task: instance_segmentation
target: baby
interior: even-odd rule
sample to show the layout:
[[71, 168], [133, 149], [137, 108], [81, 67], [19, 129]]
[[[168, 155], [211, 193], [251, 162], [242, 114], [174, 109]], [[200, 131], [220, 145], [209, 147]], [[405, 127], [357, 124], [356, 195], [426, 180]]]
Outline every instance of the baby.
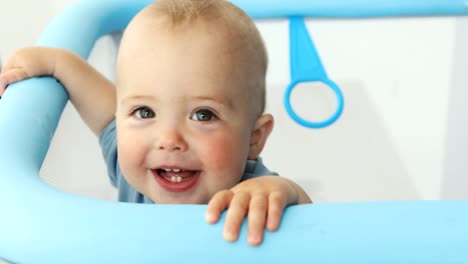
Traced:
[[265, 168], [259, 156], [273, 127], [273, 116], [264, 113], [267, 55], [262, 39], [252, 20], [241, 10], [226, 0], [158, 0], [137, 14], [125, 30], [118, 56], [116, 85], [113, 84], [77, 55], [62, 49], [42, 47], [25, 48], [13, 54], [0, 75], [0, 97], [8, 84], [32, 77], [47, 75], [53, 76], [63, 84], [71, 101], [89, 127], [99, 138], [112, 184], [118, 188], [120, 201], [145, 203], [208, 204], [206, 219], [209, 223], [216, 223], [224, 210], [228, 208], [223, 234], [226, 241], [236, 241], [244, 218], [248, 218], [248, 243], [258, 246], [263, 240], [264, 228], [274, 232], [279, 226], [285, 206], [312, 202], [310, 198], [297, 184], [283, 177], [275, 176]]

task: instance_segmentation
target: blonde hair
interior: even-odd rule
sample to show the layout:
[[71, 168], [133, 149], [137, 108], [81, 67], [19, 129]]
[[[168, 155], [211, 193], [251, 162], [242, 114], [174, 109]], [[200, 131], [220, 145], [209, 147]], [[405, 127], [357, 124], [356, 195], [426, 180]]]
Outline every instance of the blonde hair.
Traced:
[[265, 108], [266, 94], [265, 81], [268, 61], [266, 49], [262, 38], [252, 19], [242, 10], [233, 4], [226, 0], [158, 0], [148, 6], [148, 10], [154, 14], [168, 17], [174, 27], [189, 22], [200, 19], [218, 24], [223, 24], [227, 29], [231, 33], [235, 36], [235, 40], [241, 42], [242, 55], [248, 62], [248, 74], [250, 75], [248, 88], [253, 95], [250, 100], [257, 115], [263, 114]]

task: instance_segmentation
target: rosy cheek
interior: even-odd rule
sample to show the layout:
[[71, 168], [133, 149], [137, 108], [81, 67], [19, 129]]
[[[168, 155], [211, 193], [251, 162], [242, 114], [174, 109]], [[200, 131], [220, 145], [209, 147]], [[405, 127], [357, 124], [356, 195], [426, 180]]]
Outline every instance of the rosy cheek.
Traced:
[[200, 158], [204, 159], [204, 164], [209, 167], [217, 174], [225, 175], [230, 177], [234, 177], [242, 171], [242, 167], [247, 157], [247, 153], [243, 143], [234, 139], [238, 138], [233, 135], [222, 135], [220, 136], [213, 136], [203, 144], [199, 145], [203, 150], [199, 149]]
[[224, 144], [220, 143], [222, 144], [210, 144], [212, 145], [207, 147], [207, 152], [209, 153], [205, 153], [207, 161], [213, 166], [220, 168], [226, 168], [229, 163], [229, 157], [232, 157], [233, 153], [233, 147], [228, 143], [229, 144]]
[[140, 153], [143, 149], [139, 141], [135, 140], [135, 136], [130, 133], [120, 133], [118, 140], [118, 148], [119, 164], [121, 168], [124, 173], [124, 175], [132, 172], [139, 163], [141, 163], [142, 153]]

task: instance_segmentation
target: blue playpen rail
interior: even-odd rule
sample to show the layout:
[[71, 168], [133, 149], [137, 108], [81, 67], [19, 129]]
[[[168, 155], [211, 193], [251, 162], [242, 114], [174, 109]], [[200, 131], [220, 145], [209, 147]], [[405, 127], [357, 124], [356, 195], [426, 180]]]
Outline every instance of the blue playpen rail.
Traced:
[[[343, 203], [291, 206], [285, 213], [281, 229], [274, 233], [267, 233], [261, 247], [255, 248], [247, 246], [245, 225], [238, 242], [228, 243], [222, 240], [222, 223], [215, 225], [206, 224], [203, 217], [206, 209], [204, 205], [154, 205], [119, 203], [79, 197], [59, 191], [45, 184], [38, 175], [68, 97], [62, 86], [49, 76], [22, 81], [9, 87], [0, 103], [0, 257], [17, 263], [152, 263], [156, 261], [163, 263], [395, 263], [468, 263], [468, 201], [423, 201]], [[342, 0], [298, 0], [292, 1], [238, 0], [234, 2], [255, 18], [320, 17], [336, 18], [398, 16], [462, 15], [468, 14], [467, 1], [443, 0], [358, 1]], [[146, 0], [83, 0], [66, 9], [52, 21], [36, 44], [67, 48], [86, 58], [98, 37], [122, 29], [139, 10], [152, 1]]]

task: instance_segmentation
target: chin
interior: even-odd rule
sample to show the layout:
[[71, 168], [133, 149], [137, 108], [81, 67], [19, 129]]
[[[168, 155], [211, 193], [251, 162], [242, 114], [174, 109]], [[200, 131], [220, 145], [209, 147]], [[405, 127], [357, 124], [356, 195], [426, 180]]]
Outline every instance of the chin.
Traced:
[[206, 204], [209, 202], [204, 199], [193, 197], [174, 197], [168, 198], [170, 197], [166, 197], [163, 199], [156, 199], [150, 198], [157, 204]]

